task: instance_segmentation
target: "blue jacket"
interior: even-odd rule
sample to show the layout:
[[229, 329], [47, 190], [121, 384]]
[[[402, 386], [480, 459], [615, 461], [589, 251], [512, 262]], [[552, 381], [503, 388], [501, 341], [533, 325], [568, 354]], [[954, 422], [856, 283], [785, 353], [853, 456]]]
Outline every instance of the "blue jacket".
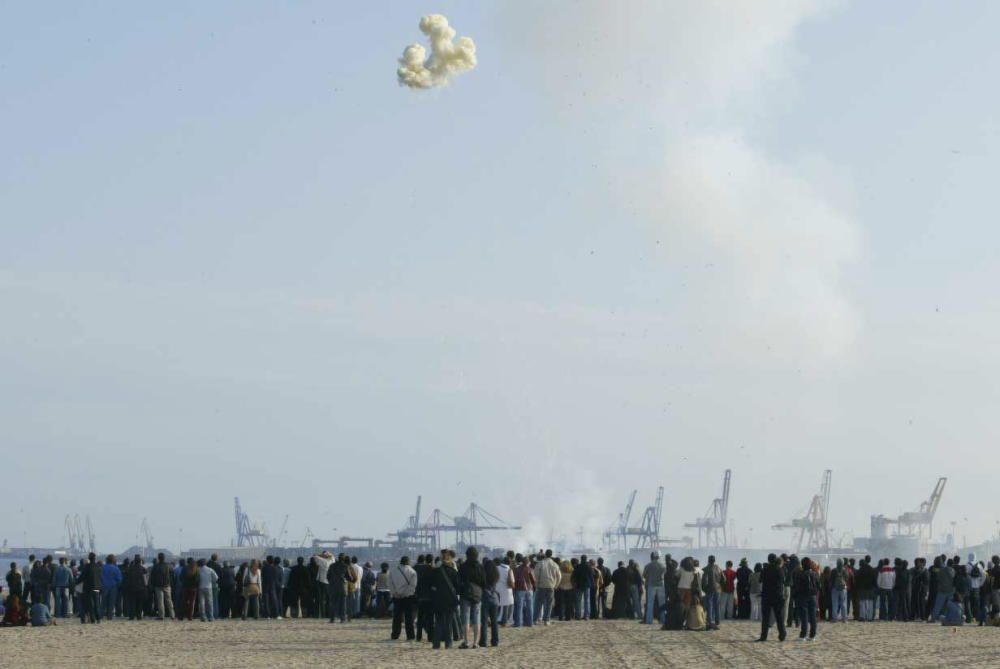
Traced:
[[122, 581], [122, 574], [120, 569], [117, 565], [105, 563], [102, 568], [102, 584], [105, 589], [119, 586]]
[[58, 588], [61, 587], [70, 587], [73, 583], [73, 576], [71, 570], [66, 566], [61, 564], [56, 566], [53, 581], [53, 586]]

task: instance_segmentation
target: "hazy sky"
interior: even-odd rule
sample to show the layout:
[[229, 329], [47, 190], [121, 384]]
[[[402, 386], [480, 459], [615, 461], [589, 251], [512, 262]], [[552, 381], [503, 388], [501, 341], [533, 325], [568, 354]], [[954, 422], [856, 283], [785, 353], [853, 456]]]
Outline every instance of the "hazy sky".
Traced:
[[[144, 515], [162, 546], [226, 545], [233, 536], [232, 496], [274, 530], [287, 512], [290, 542], [310, 527], [318, 535], [382, 535], [403, 525], [419, 493], [426, 508], [457, 514], [473, 500], [542, 541], [585, 528], [593, 544], [636, 487], [642, 507], [665, 485], [664, 533], [674, 537], [718, 495], [723, 468], [733, 468], [732, 514], [741, 542], [788, 543], [769, 526], [805, 511], [826, 467], [834, 471], [830, 524], [840, 533], [867, 535], [869, 514], [915, 510], [941, 474], [950, 477], [935, 532], [954, 520], [971, 541], [996, 532], [996, 408], [1000, 399], [1000, 235], [995, 204], [1000, 144], [1000, 5], [994, 2], [720, 2], [256, 2], [84, 3], [0, 2], [0, 416], [4, 490], [0, 535], [11, 543], [61, 543], [65, 513], [91, 514], [103, 551], [131, 545]], [[444, 88], [416, 92], [396, 86], [396, 57], [420, 35], [418, 19], [440, 11], [478, 46], [479, 66]]]

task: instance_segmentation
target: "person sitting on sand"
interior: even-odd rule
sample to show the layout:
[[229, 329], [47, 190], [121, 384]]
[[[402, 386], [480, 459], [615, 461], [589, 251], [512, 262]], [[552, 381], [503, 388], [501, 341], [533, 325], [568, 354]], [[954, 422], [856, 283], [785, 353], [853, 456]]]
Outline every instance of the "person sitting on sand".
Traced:
[[0, 626], [10, 627], [11, 626], [25, 626], [28, 622], [28, 618], [24, 606], [19, 595], [13, 594], [7, 599], [6, 608]]
[[961, 595], [956, 592], [945, 607], [944, 615], [941, 624], [944, 626], [963, 626], [965, 622], [964, 611], [963, 611]]
[[52, 625], [56, 625], [56, 621], [51, 616], [48, 606], [44, 603], [40, 601], [36, 601], [30, 608], [30, 622], [32, 627], [42, 627]]

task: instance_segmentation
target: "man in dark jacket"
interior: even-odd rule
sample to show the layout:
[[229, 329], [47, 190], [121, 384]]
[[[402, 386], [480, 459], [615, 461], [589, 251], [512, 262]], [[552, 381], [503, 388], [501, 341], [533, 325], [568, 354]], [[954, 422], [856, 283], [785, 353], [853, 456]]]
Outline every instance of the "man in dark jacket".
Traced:
[[221, 575], [218, 582], [219, 596], [219, 618], [224, 619], [229, 618], [234, 608], [237, 583], [235, 569], [232, 564], [227, 561], [222, 564], [221, 571]]
[[895, 578], [893, 590], [894, 610], [894, 620], [906, 622], [910, 620], [910, 572], [908, 568], [908, 562], [897, 557], [894, 562]]
[[46, 557], [43, 561], [36, 561], [31, 570], [32, 602], [48, 605], [52, 579], [52, 572], [49, 567], [49, 562], [50, 558]]
[[309, 589], [309, 577], [308, 568], [305, 566], [304, 557], [298, 557], [295, 565], [291, 567], [289, 574], [288, 584], [286, 589], [290, 616], [295, 617], [305, 616], [305, 609], [308, 597]]
[[583, 555], [573, 571], [572, 580], [576, 593], [577, 598], [576, 617], [577, 620], [585, 620], [590, 618], [590, 593], [593, 587], [594, 581], [593, 571], [588, 564], [587, 556]]
[[[607, 598], [607, 587], [611, 584], [612, 574], [611, 570], [605, 565], [603, 558], [598, 558], [597, 563], [598, 569], [601, 574], [601, 585], [599, 593], [598, 602], [600, 610], [600, 616], [607, 619], [612, 617], [609, 608]], [[592, 611], [593, 617], [597, 617], [599, 612]]]
[[421, 642], [424, 632], [430, 642], [433, 638], [433, 615], [433, 594], [431, 577], [433, 573], [433, 555], [420, 555], [417, 560], [417, 564], [413, 567], [417, 574], [416, 596], [417, 600], [417, 617], [416, 640]]
[[793, 572], [792, 594], [795, 600], [795, 604], [798, 610], [796, 616], [800, 626], [800, 639], [807, 639], [807, 624], [809, 628], [808, 635], [809, 640], [815, 639], [817, 631], [817, 599], [820, 589], [818, 576], [812, 567], [812, 562], [809, 557], [804, 557], [801, 562], [801, 567]]
[[763, 568], [761, 574], [761, 596], [762, 600], [761, 615], [761, 634], [758, 642], [766, 642], [772, 618], [777, 623], [779, 635], [779, 641], [785, 641], [786, 634], [784, 614], [785, 596], [785, 573], [782, 565], [775, 554], [769, 554], [767, 563]]
[[460, 598], [460, 607], [464, 637], [461, 648], [467, 648], [475, 646], [480, 636], [481, 610], [483, 592], [486, 587], [486, 576], [484, 568], [478, 557], [478, 551], [473, 545], [466, 549], [466, 559], [458, 569], [459, 581], [461, 586], [459, 590]]
[[150, 583], [153, 588], [156, 604], [157, 616], [160, 621], [166, 618], [172, 620], [174, 616], [174, 610], [172, 594], [172, 587], [173, 574], [169, 564], [165, 561], [165, 556], [162, 552], [157, 555], [156, 561], [150, 571]]
[[751, 611], [750, 579], [752, 572], [748, 565], [747, 559], [743, 558], [740, 562], [740, 566], [737, 570], [737, 583], [736, 587], [737, 597], [737, 619], [749, 619]]
[[922, 622], [927, 619], [927, 602], [929, 590], [929, 574], [926, 568], [926, 559], [919, 557], [914, 560], [914, 566], [910, 571], [909, 577], [911, 598], [910, 596], [910, 619]]
[[125, 610], [130, 620], [142, 619], [146, 597], [147, 581], [147, 570], [143, 563], [141, 555], [136, 555], [125, 571], [123, 581], [123, 586], [125, 597]]
[[81, 598], [82, 604], [80, 614], [82, 624], [89, 619], [91, 623], [100, 624], [100, 595], [102, 584], [102, 565], [97, 562], [96, 554], [91, 552], [86, 563], [83, 567], [77, 580], [82, 586], [82, 593]]
[[272, 593], [274, 589], [276, 577], [276, 571], [273, 564], [273, 560], [272, 556], [266, 556], [261, 568], [261, 616], [264, 618], [276, 618], [278, 614], [275, 603], [273, 602]]
[[347, 602], [348, 582], [353, 582], [355, 576], [348, 557], [342, 553], [330, 565], [327, 572], [327, 578], [329, 598], [329, 622], [333, 624], [338, 617], [342, 624], [348, 622], [349, 614]]
[[435, 619], [435, 633], [433, 637], [433, 647], [438, 650], [443, 642], [446, 648], [450, 648], [452, 644], [452, 622], [459, 600], [459, 577], [453, 561], [447, 553], [443, 553], [442, 564], [433, 570], [432, 586], [433, 592], [433, 603]]

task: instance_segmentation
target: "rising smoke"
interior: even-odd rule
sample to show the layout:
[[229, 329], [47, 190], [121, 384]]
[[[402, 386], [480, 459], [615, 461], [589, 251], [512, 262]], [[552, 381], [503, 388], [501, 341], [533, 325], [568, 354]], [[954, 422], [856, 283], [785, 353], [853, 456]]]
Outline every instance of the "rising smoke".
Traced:
[[429, 38], [431, 49], [429, 58], [424, 46], [417, 44], [407, 46], [398, 62], [397, 77], [399, 84], [413, 89], [426, 89], [446, 85], [454, 75], [474, 69], [477, 63], [475, 42], [469, 37], [462, 37], [455, 41], [456, 31], [450, 26], [446, 17], [439, 14], [433, 14], [420, 18], [419, 29]]

